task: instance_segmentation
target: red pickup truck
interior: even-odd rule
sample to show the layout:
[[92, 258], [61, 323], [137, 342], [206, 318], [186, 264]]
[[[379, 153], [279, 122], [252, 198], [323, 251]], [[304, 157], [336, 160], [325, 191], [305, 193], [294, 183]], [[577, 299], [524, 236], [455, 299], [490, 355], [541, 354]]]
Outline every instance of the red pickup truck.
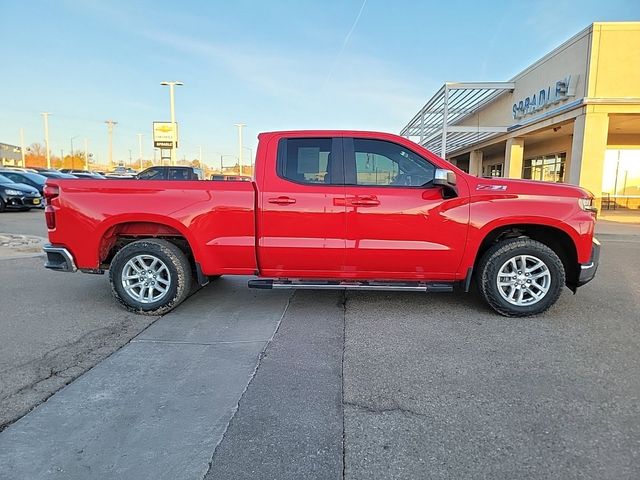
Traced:
[[45, 247], [47, 268], [68, 272], [109, 273], [113, 294], [127, 309], [144, 314], [165, 314], [188, 296], [194, 280], [202, 285], [221, 275], [250, 275], [249, 288], [287, 288], [452, 291], [456, 286], [468, 292], [475, 277], [482, 296], [493, 309], [506, 316], [527, 316], [543, 312], [557, 300], [565, 284], [572, 290], [594, 278], [599, 258], [599, 244], [594, 237], [595, 213], [592, 194], [578, 186], [498, 178], [480, 178], [469, 175], [415, 143], [393, 134], [352, 131], [292, 131], [259, 134], [255, 174], [252, 182], [49, 179], [44, 192], [47, 204], [45, 213], [50, 243]]

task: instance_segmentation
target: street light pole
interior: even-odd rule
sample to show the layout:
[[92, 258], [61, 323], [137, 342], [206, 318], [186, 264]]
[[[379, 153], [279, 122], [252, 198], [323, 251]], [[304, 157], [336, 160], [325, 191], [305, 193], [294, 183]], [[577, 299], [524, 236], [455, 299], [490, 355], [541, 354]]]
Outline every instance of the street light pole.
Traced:
[[242, 175], [243, 171], [243, 162], [242, 164], [243, 157], [242, 153], [243, 149], [242, 142], [242, 129], [247, 125], [242, 123], [235, 124], [235, 126], [238, 127], [238, 131], [239, 151], [239, 175]]
[[107, 124], [109, 141], [108, 146], [108, 155], [109, 167], [110, 169], [113, 165], [113, 128], [118, 123], [112, 120], [108, 120], [104, 122]]
[[45, 141], [47, 168], [50, 169], [51, 167], [50, 153], [49, 140], [49, 135], [48, 116], [52, 113], [48, 112], [42, 112], [41, 115], [43, 115], [44, 119]]
[[139, 150], [139, 164], [140, 170], [142, 170], [143, 154], [143, 134], [139, 133], [136, 135], [138, 136]]
[[20, 165], [24, 168], [26, 166], [25, 161], [25, 154], [24, 135], [24, 129], [22, 128], [20, 129], [21, 149], [21, 155], [22, 165]]
[[248, 163], [250, 174], [252, 174], [253, 160], [253, 156], [252, 149], [249, 147], [243, 147], [243, 149], [245, 149], [249, 150], [250, 153]]
[[170, 154], [171, 154], [171, 165], [175, 165], [177, 155], [176, 151], [177, 147], [177, 131], [175, 113], [175, 109], [174, 86], [184, 86], [183, 82], [177, 81], [164, 81], [160, 84], [164, 86], [169, 86], [170, 96], [170, 107], [171, 121], [174, 132], [176, 136], [175, 140], [173, 143]]
[[88, 144], [88, 140], [86, 137], [84, 140], [85, 160], [85, 170], [89, 171], [89, 163]]

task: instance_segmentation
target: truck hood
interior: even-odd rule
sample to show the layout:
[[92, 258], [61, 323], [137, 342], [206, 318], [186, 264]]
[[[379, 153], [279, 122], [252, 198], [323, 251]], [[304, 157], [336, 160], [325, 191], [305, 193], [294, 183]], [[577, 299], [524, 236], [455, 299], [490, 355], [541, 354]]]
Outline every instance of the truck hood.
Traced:
[[584, 188], [574, 185], [569, 184], [517, 179], [500, 178], [496, 177], [492, 178], [487, 178], [471, 177], [469, 184], [472, 195], [476, 194], [506, 194], [555, 196], [562, 197], [587, 198], [592, 198], [593, 194]]

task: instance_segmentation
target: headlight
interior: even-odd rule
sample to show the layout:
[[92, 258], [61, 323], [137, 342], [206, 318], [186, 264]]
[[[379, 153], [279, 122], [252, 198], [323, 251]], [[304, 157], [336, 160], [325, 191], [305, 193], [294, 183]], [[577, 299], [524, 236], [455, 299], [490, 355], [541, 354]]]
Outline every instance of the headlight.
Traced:
[[590, 212], [597, 213], [597, 209], [594, 204], [594, 200], [591, 196], [590, 198], [583, 198], [579, 199], [579, 204], [582, 210]]
[[14, 195], [18, 196], [25, 195], [25, 192], [24, 192], [17, 190], [10, 189], [6, 189], [5, 192], [9, 195]]

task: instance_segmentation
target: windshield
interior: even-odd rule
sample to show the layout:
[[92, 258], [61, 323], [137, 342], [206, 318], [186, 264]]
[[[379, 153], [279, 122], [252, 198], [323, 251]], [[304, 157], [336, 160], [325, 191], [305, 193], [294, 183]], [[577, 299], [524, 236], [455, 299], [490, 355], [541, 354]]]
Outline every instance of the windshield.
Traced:
[[0, 182], [5, 183], [14, 183], [13, 181], [6, 177], [0, 174]]
[[42, 175], [35, 173], [26, 172], [22, 174], [30, 180], [35, 183], [39, 185], [44, 185], [46, 181], [46, 177]]

